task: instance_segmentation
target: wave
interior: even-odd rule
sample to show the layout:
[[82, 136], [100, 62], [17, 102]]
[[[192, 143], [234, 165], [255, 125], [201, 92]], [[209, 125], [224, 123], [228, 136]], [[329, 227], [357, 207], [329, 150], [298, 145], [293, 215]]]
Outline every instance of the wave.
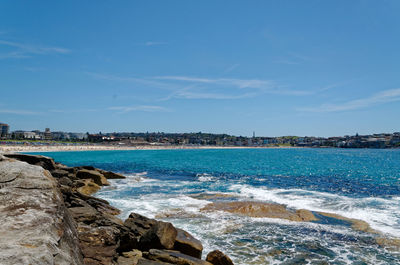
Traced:
[[295, 209], [305, 209], [313, 211], [328, 212], [338, 214], [348, 218], [352, 218], [366, 221], [374, 229], [393, 236], [400, 237], [400, 197], [384, 198], [369, 197], [367, 198], [354, 198], [330, 193], [304, 190], [300, 189], [270, 189], [263, 187], [255, 187], [244, 184], [232, 184], [229, 189], [243, 197], [268, 202], [287, 205], [287, 207]]

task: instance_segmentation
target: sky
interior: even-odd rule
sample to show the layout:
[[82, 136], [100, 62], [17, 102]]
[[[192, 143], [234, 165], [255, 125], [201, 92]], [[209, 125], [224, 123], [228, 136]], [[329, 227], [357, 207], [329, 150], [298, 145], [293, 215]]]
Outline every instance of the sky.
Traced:
[[12, 130], [44, 130], [47, 126], [53, 131], [86, 132], [206, 132], [248, 136], [278, 136], [287, 135], [310, 136], [335, 136], [400, 131], [400, 1], [337, 0], [333, 1], [256, 1], [222, 1], [218, 0], [184, 1], [94, 1], [29, 1], [1, 0], [0, 5], [0, 122], [8, 123]]

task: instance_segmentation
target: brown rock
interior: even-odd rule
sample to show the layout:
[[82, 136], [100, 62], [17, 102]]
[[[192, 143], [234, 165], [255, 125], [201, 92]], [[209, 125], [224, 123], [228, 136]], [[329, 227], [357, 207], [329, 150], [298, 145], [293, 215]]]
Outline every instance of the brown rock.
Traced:
[[244, 215], [252, 217], [257, 217], [276, 218], [285, 219], [293, 221], [313, 221], [318, 219], [309, 211], [305, 210], [299, 210], [295, 212], [287, 210], [284, 205], [267, 203], [250, 201], [235, 201], [233, 202], [215, 202], [207, 205], [200, 210], [205, 211], [220, 210], [232, 213]]
[[75, 220], [77, 222], [81, 222], [87, 224], [93, 223], [97, 218], [99, 214], [98, 213], [93, 207], [88, 206], [86, 207], [77, 207], [69, 208], [69, 210], [72, 216]]
[[57, 178], [68, 177], [69, 173], [68, 171], [61, 169], [54, 169], [56, 170], [52, 170], [51, 173], [53, 177]]
[[230, 258], [222, 252], [218, 250], [214, 250], [207, 255], [206, 260], [214, 265], [232, 265], [234, 264]]
[[167, 263], [158, 261], [154, 261], [142, 258], [140, 260], [139, 258], [137, 265], [169, 265], [172, 263]]
[[195, 238], [190, 234], [182, 229], [176, 228], [177, 232], [176, 240], [174, 245], [174, 249], [179, 251], [184, 254], [197, 258], [201, 259], [201, 258], [203, 247], [200, 241]]
[[79, 179], [92, 179], [94, 182], [95, 183], [100, 186], [109, 185], [109, 184], [103, 174], [102, 174], [95, 170], [81, 169], [76, 173], [76, 177]]
[[126, 177], [124, 175], [113, 172], [112, 171], [108, 171], [97, 169], [98, 171], [106, 177], [106, 179], [125, 179]]
[[206, 261], [195, 258], [191, 256], [180, 253], [180, 252], [168, 250], [150, 249], [148, 253], [144, 253], [144, 254], [147, 259], [175, 264], [184, 265], [214, 265]]
[[82, 194], [86, 195], [90, 195], [95, 193], [102, 188], [98, 185], [99, 184], [94, 183], [92, 179], [84, 179], [86, 180], [81, 180], [83, 181], [79, 183], [83, 184], [76, 190]]
[[95, 227], [79, 223], [78, 226], [78, 235], [80, 242], [80, 246], [82, 250], [85, 259], [85, 263], [90, 262], [90, 264], [113, 264], [113, 262], [117, 257], [118, 240], [119, 240], [118, 236], [120, 232], [117, 228], [110, 226], [105, 226]]
[[177, 234], [177, 230], [175, 228], [172, 224], [167, 222], [158, 221], [139, 239], [139, 247], [143, 250], [147, 250], [151, 248], [164, 249], [172, 249], [174, 246]]
[[117, 261], [118, 265], [134, 265], [138, 264], [139, 259], [143, 258], [142, 257], [142, 252], [138, 250], [135, 249], [129, 252], [123, 252], [121, 256], [120, 257], [119, 256]]

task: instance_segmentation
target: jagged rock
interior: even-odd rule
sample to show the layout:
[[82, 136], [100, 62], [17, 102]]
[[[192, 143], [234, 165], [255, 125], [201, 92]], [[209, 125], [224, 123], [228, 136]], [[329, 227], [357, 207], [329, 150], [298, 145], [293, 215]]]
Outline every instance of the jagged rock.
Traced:
[[201, 259], [201, 258], [203, 247], [200, 241], [195, 238], [190, 234], [182, 229], [176, 228], [177, 232], [176, 240], [174, 245], [174, 249], [179, 251], [184, 254], [185, 254]]
[[38, 165], [47, 170], [54, 170], [56, 167], [55, 163], [53, 159], [45, 156], [37, 155], [17, 154], [5, 154], [6, 157], [13, 158], [22, 161], [26, 162], [29, 164], [34, 165]]
[[191, 256], [180, 253], [180, 252], [168, 250], [150, 249], [148, 253], [143, 253], [143, 254], [147, 259], [175, 264], [184, 265], [214, 265], [204, 260], [203, 260], [195, 258]]
[[102, 174], [95, 170], [81, 169], [76, 173], [76, 177], [79, 179], [92, 179], [97, 185], [102, 186], [109, 185], [106, 178]]
[[222, 252], [218, 250], [214, 250], [207, 255], [206, 260], [214, 265], [234, 265], [234, 264], [230, 258]]
[[[13, 264], [83, 264], [81, 252], [78, 246], [77, 234], [74, 222], [64, 204], [63, 198], [58, 189], [56, 181], [49, 172], [41, 167], [31, 165], [18, 161], [6, 159], [0, 161], [0, 218], [1, 222], [0, 231], [0, 264], [4, 265]], [[21, 155], [9, 156], [33, 163], [41, 163], [48, 168], [53, 164], [47, 158], [41, 157], [35, 160], [31, 156]]]
[[200, 210], [205, 211], [213, 211], [217, 210], [254, 217], [260, 217], [275, 218], [286, 219], [292, 221], [298, 221], [303, 222], [310, 221], [314, 221], [318, 220], [313, 213], [307, 210], [302, 209], [295, 212], [288, 210], [285, 205], [266, 203], [262, 202], [248, 201], [234, 201], [232, 202], [217, 202], [211, 203], [207, 205]]

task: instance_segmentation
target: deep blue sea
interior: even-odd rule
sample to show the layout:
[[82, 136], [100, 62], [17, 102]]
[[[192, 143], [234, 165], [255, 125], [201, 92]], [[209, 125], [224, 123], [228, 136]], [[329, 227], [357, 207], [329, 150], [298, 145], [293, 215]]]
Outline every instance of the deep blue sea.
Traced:
[[[342, 149], [195, 149], [191, 150], [145, 150], [123, 151], [55, 152], [43, 153], [68, 166], [89, 165], [126, 174], [127, 179], [111, 181], [111, 186], [103, 188], [96, 196], [103, 198], [122, 210], [121, 218], [126, 218], [131, 211], [171, 222], [176, 226], [185, 229], [203, 242], [205, 254], [214, 249], [219, 249], [230, 255], [236, 264], [400, 264], [400, 253], [398, 247], [383, 247], [376, 243], [376, 237], [391, 238], [400, 238], [400, 150]], [[279, 219], [246, 217], [223, 212], [201, 212], [201, 208], [212, 201], [258, 201], [283, 204], [290, 209], [304, 209], [334, 213], [368, 222], [372, 228], [379, 231], [380, 235], [353, 230], [348, 222], [327, 219], [313, 222], [293, 222]]]

